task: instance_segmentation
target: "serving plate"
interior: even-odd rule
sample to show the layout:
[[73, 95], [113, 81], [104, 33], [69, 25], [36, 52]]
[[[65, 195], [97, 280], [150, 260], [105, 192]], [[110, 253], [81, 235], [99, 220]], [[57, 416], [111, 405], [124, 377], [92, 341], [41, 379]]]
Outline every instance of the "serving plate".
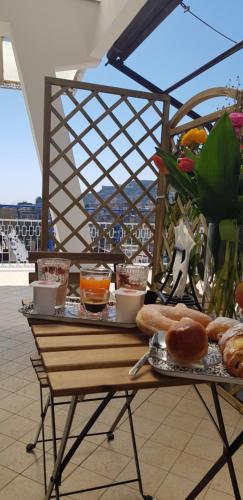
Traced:
[[199, 363], [188, 366], [182, 366], [171, 358], [166, 349], [154, 349], [151, 351], [151, 355], [148, 360], [150, 364], [156, 371], [162, 375], [194, 379], [216, 382], [243, 384], [243, 379], [241, 378], [231, 376], [227, 371], [223, 364], [221, 354], [217, 344], [210, 342], [209, 344], [208, 355], [204, 358]]
[[128, 323], [118, 322], [116, 318], [116, 310], [115, 305], [110, 305], [107, 307], [107, 311], [103, 318], [100, 319], [96, 318], [88, 318], [85, 313], [80, 307], [80, 301], [77, 299], [66, 301], [64, 308], [56, 309], [56, 310], [54, 315], [50, 315], [36, 314], [34, 310], [32, 302], [22, 304], [22, 306], [19, 310], [25, 317], [35, 319], [41, 319], [51, 321], [71, 323], [80, 324], [95, 325], [110, 326], [120, 328], [136, 328], [136, 323]]

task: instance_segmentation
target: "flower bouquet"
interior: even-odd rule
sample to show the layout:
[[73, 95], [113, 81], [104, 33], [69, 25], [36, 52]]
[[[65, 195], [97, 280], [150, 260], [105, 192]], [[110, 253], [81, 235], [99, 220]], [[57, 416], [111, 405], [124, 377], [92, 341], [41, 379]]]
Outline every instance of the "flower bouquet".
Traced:
[[209, 242], [211, 255], [210, 259], [213, 264], [213, 270], [209, 279], [209, 288], [207, 309], [209, 313], [214, 313], [218, 315], [230, 316], [234, 315], [235, 305], [235, 290], [241, 278], [242, 264], [242, 254], [239, 250], [239, 229], [243, 222], [243, 179], [241, 137], [241, 128], [243, 124], [243, 113], [232, 113], [228, 116], [225, 112], [207, 136], [203, 129], [193, 129], [183, 136], [180, 142], [179, 156], [169, 154], [159, 148], [153, 159], [158, 168], [167, 178], [169, 184], [178, 192], [191, 201], [198, 213], [202, 213], [210, 226], [214, 223], [214, 231], [210, 232], [217, 236]]

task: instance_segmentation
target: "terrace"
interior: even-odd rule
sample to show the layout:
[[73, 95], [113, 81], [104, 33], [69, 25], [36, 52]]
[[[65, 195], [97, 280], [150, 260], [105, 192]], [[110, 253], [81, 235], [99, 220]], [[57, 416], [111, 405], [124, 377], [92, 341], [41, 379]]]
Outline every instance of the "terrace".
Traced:
[[[231, 89], [219, 88], [212, 93], [212, 110], [200, 116], [190, 111], [202, 101], [208, 100], [210, 92], [198, 95], [174, 114], [169, 111], [176, 103], [166, 94], [148, 82], [144, 82], [152, 93], [81, 83], [73, 78], [68, 67], [79, 68], [80, 72], [98, 62], [103, 54], [108, 52], [110, 64], [137, 79], [122, 61], [114, 58], [115, 49], [127, 51], [124, 40], [129, 41], [129, 46], [135, 48], [128, 33], [108, 50], [140, 9], [146, 2], [121, 2], [122, 9], [115, 8], [108, 17], [109, 2], [82, 1], [82, 27], [86, 35], [81, 39], [72, 26], [75, 19], [75, 11], [67, 24], [74, 37], [72, 44], [57, 35], [60, 53], [64, 54], [62, 61], [48, 59], [45, 49], [38, 62], [39, 72], [35, 74], [33, 61], [32, 74], [29, 73], [29, 48], [22, 36], [25, 11], [24, 7], [18, 23], [17, 15], [2, 0], [4, 25], [11, 17], [13, 33], [8, 27], [4, 34], [13, 40], [21, 71], [21, 85], [27, 100], [38, 151], [42, 158], [42, 132], [44, 118], [43, 205], [41, 250], [46, 250], [51, 232], [54, 247], [58, 251], [92, 251], [106, 247], [109, 251], [119, 250], [124, 253], [124, 247], [129, 239], [130, 251], [126, 256], [128, 262], [133, 262], [143, 253], [154, 275], [160, 270], [162, 251], [171, 259], [173, 250], [172, 231], [174, 226], [165, 226], [164, 217], [171, 205], [165, 197], [167, 190], [163, 176], [159, 176], [151, 161], [155, 145], [169, 149], [170, 139], [195, 125], [211, 126], [222, 114], [222, 110], [215, 111], [214, 97], [228, 96], [231, 100], [229, 109], [239, 109], [242, 104], [242, 93]], [[0, 275], [5, 277], [0, 288], [0, 381], [0, 500], [41, 500], [43, 496], [43, 472], [41, 443], [32, 453], [26, 453], [26, 445], [33, 440], [40, 419], [39, 384], [30, 362], [30, 355], [36, 355], [35, 345], [25, 318], [18, 311], [22, 298], [31, 298], [31, 289], [26, 286], [28, 269], [15, 274], [15, 281], [8, 287], [9, 271], [6, 266]], [[135, 429], [145, 493], [153, 496], [154, 500], [183, 500], [220, 455], [222, 450], [222, 443], [192, 386], [140, 390], [132, 405]], [[134, 475], [134, 465], [127, 417], [123, 417], [117, 428], [114, 441], [109, 442], [103, 437], [88, 437], [70, 462], [64, 474], [63, 491], [79, 489], [81, 477], [84, 487], [122, 480]], [[229, 500], [234, 497], [226, 464], [197, 498], [208, 500]], [[137, 486], [124, 485], [120, 487], [67, 496], [74, 499], [141, 499]], [[222, 398], [221, 404], [228, 437], [231, 442], [243, 429], [243, 415]], [[120, 403], [114, 400], [100, 418], [96, 429], [103, 432], [113, 422], [120, 408]], [[73, 425], [74, 434], [93, 412], [93, 403], [81, 404]], [[241, 494], [243, 496], [243, 452], [241, 447], [233, 457]], [[65, 406], [57, 408], [57, 429], [60, 436], [63, 430], [67, 411]], [[85, 18], [96, 22], [97, 30], [96, 46], [85, 25]], [[99, 188], [108, 180], [113, 189], [104, 200], [99, 195]], [[125, 193], [130, 182], [136, 182], [138, 191], [134, 200]], [[213, 411], [209, 386], [200, 384], [201, 392]], [[92, 193], [94, 205], [92, 212], [85, 208], [84, 197]], [[47, 454], [48, 473], [52, 471], [53, 453], [50, 445]], [[148, 199], [149, 211], [142, 211], [139, 204], [144, 197]], [[81, 43], [86, 36], [89, 51], [79, 53]], [[109, 214], [110, 222], [101, 223], [99, 219], [105, 211]], [[47, 416], [47, 437], [51, 436], [51, 417]], [[151, 183], [148, 188], [142, 181], [149, 171]], [[123, 203], [122, 218], [116, 203], [120, 196]], [[92, 144], [93, 136], [87, 138], [91, 128], [100, 149]], [[132, 211], [136, 216], [135, 223], [125, 219]], [[48, 74], [45, 86], [45, 115], [43, 111], [44, 94], [43, 78]], [[87, 182], [87, 172], [92, 167], [94, 174]], [[36, 26], [28, 27], [30, 40]], [[40, 17], [46, 14], [35, 2]], [[181, 215], [185, 214], [186, 208], [180, 203]], [[113, 237], [119, 224], [119, 238]], [[54, 73], [56, 68], [67, 73]], [[77, 157], [74, 151], [78, 146], [80, 150]], [[166, 14], [162, 11], [158, 24]], [[102, 7], [101, 15], [96, 12]], [[180, 2], [173, 2], [174, 8]]]

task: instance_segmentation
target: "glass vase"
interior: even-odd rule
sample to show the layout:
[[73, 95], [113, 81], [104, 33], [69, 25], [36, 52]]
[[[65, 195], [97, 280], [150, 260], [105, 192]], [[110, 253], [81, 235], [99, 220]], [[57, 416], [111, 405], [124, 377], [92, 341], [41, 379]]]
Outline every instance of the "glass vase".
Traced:
[[223, 316], [232, 317], [240, 317], [240, 311], [235, 301], [235, 290], [238, 283], [242, 281], [243, 255], [243, 226], [237, 226], [237, 237], [235, 241], [225, 241], [220, 238], [219, 228], [219, 224], [215, 223], [209, 223], [208, 229], [205, 264], [204, 279], [203, 310], [213, 317]]

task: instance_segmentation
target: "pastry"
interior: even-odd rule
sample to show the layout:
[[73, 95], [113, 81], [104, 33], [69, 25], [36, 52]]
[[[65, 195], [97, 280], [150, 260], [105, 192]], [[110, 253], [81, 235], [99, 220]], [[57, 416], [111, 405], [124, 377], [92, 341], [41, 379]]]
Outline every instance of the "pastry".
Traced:
[[175, 306], [168, 306], [156, 304], [150, 304], [148, 305], [144, 305], [140, 310], [137, 315], [136, 321], [138, 326], [142, 332], [149, 335], [153, 335], [156, 331], [161, 330], [167, 331], [173, 325], [184, 317], [186, 317], [196, 321], [205, 326], [211, 321], [211, 318], [205, 314], [195, 310], [189, 308], [183, 304], [178, 304]]
[[163, 314], [164, 315], [174, 320], [180, 321], [179, 320], [184, 317], [191, 318], [191, 319], [200, 323], [205, 327], [212, 321], [211, 317], [197, 310], [189, 308], [184, 304], [183, 303], [179, 303], [175, 306], [166, 306], [162, 305], [160, 306]]
[[181, 364], [190, 364], [198, 361], [208, 354], [208, 339], [206, 331], [203, 325], [189, 318], [183, 318], [174, 326], [173, 326], [166, 332], [165, 339], [167, 350], [173, 359]]
[[223, 360], [226, 368], [229, 373], [234, 376], [243, 378], [243, 332], [240, 334], [238, 333], [227, 340], [223, 354]]
[[225, 317], [217, 317], [216, 319], [212, 321], [207, 325], [206, 330], [209, 340], [215, 341], [217, 342], [218, 341], [220, 336], [225, 332], [239, 322], [236, 322], [238, 321], [231, 318]]
[[219, 347], [222, 354], [227, 344], [227, 343], [232, 337], [239, 336], [243, 335], [243, 323], [237, 322], [234, 326], [229, 329], [223, 334], [219, 340]]
[[148, 305], [144, 305], [139, 311], [137, 315], [136, 320], [137, 325], [141, 331], [147, 335], [152, 336], [156, 332], [160, 330], [167, 331], [169, 328], [178, 323], [177, 321], [165, 316], [163, 313], [162, 306], [154, 304], [150, 304]]

